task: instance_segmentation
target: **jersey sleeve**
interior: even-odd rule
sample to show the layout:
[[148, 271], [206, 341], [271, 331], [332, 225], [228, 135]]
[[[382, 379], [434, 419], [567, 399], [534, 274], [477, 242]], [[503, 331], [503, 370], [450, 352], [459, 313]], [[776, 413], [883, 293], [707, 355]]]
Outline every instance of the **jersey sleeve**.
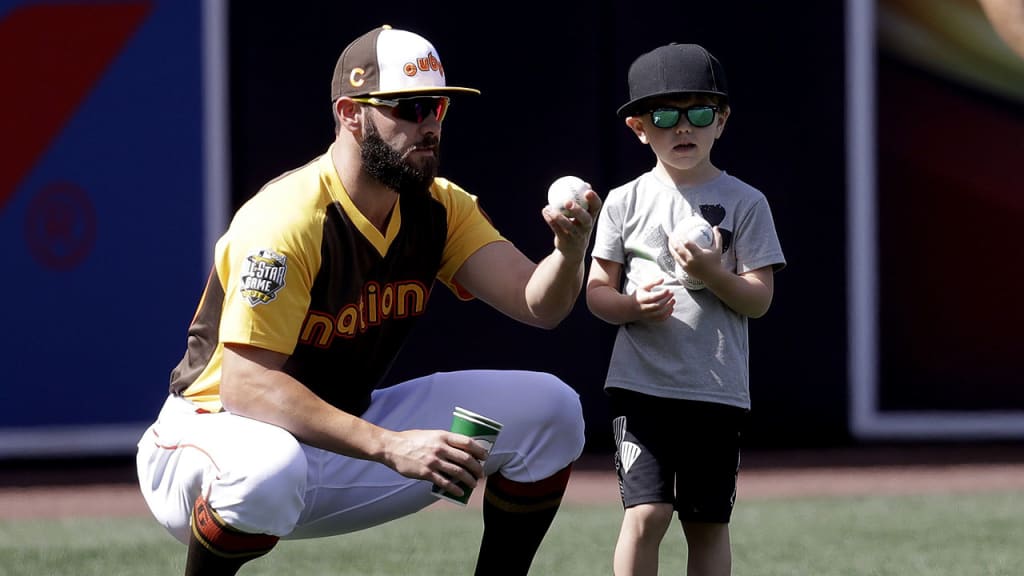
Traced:
[[469, 257], [483, 246], [497, 241], [507, 241], [497, 230], [479, 205], [478, 198], [448, 180], [437, 178], [432, 188], [432, 195], [446, 207], [448, 229], [446, 244], [443, 252], [441, 266], [437, 276], [457, 297], [463, 300], [469, 300], [474, 297], [456, 282], [453, 277]]
[[285, 354], [292, 353], [309, 306], [313, 281], [320, 266], [320, 245], [322, 238], [322, 220], [289, 208], [286, 203], [275, 203], [272, 193], [259, 204], [247, 206], [237, 214], [228, 232], [218, 244], [216, 267], [225, 290], [219, 337], [221, 342], [250, 345]]
[[771, 266], [776, 273], [786, 267], [786, 262], [775, 227], [773, 217], [766, 198], [760, 196], [737, 227], [736, 234], [737, 238], [736, 249], [737, 272], [741, 274], [767, 266]]
[[625, 265], [625, 256], [623, 230], [624, 187], [610, 191], [598, 217], [595, 230], [594, 245], [590, 256]]

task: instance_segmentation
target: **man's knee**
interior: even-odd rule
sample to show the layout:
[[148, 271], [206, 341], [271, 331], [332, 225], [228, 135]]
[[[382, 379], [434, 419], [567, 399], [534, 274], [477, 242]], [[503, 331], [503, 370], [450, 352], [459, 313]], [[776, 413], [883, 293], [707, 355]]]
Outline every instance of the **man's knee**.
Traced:
[[208, 498], [210, 505], [230, 527], [245, 532], [284, 536], [292, 531], [303, 509], [307, 475], [307, 461], [301, 445], [296, 441], [291, 445], [287, 443], [277, 443], [275, 451], [269, 451], [257, 462], [231, 470], [223, 470], [211, 485]]
[[538, 394], [531, 406], [534, 417], [543, 425], [555, 429], [557, 435], [579, 445], [580, 450], [582, 450], [585, 426], [582, 408], [578, 393], [566, 383], [554, 375], [544, 373], [540, 375], [542, 385]]
[[512, 479], [518, 481], [535, 481], [553, 474], [579, 458], [582, 453], [585, 441], [585, 427], [582, 409], [578, 394], [562, 380], [553, 375], [545, 373], [531, 373], [528, 379], [529, 383], [523, 387], [523, 402], [516, 412], [518, 419], [515, 423], [521, 434], [525, 469], [520, 469], [514, 463], [510, 469], [502, 470]]

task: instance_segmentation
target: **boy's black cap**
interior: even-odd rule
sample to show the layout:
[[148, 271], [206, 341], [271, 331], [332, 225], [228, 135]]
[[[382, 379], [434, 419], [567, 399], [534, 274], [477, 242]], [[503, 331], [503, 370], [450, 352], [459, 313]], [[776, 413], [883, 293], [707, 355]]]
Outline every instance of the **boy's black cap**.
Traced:
[[728, 91], [724, 69], [718, 59], [700, 45], [672, 43], [640, 55], [631, 65], [628, 74], [629, 96], [631, 100], [619, 108], [617, 112], [619, 117], [624, 118], [642, 113], [644, 101], [654, 97], [671, 96], [689, 93], [705, 93], [728, 97]]

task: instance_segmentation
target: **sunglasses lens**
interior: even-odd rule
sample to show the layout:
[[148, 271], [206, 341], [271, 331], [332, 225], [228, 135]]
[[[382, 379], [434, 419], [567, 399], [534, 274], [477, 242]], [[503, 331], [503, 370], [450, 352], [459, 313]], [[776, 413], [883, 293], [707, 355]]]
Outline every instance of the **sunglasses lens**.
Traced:
[[679, 121], [681, 112], [679, 109], [669, 108], [663, 108], [661, 109], [657, 109], [651, 112], [652, 123], [659, 128], [673, 128]]
[[449, 106], [450, 102], [449, 98], [445, 97], [439, 97], [434, 109], [435, 116], [439, 122], [445, 118], [447, 110]]
[[393, 115], [403, 120], [416, 123], [422, 123], [432, 112], [439, 122], [443, 120], [449, 105], [449, 99], [446, 97], [419, 97], [398, 100], [398, 105], [392, 108]]
[[714, 121], [715, 115], [715, 108], [708, 106], [697, 106], [686, 109], [687, 118], [690, 124], [695, 127], [704, 127], [708, 126]]

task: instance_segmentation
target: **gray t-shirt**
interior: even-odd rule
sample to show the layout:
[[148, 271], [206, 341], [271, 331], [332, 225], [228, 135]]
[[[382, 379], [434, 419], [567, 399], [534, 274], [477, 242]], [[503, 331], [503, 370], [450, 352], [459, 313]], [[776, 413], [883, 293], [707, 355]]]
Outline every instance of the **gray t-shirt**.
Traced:
[[777, 271], [786, 266], [769, 206], [763, 193], [725, 172], [708, 182], [693, 188], [680, 188], [659, 178], [652, 170], [609, 192], [599, 217], [592, 256], [622, 264], [624, 276], [623, 293], [630, 294], [640, 285], [664, 276], [664, 287], [674, 292], [677, 301], [672, 317], [660, 322], [634, 322], [619, 326], [605, 385], [661, 397], [713, 402], [745, 408], [750, 408], [748, 358], [748, 318], [731, 310], [709, 290], [689, 291], [675, 278], [675, 263], [668, 246], [668, 234], [683, 217], [698, 214], [721, 231], [723, 239], [722, 266], [738, 274], [770, 265]]

